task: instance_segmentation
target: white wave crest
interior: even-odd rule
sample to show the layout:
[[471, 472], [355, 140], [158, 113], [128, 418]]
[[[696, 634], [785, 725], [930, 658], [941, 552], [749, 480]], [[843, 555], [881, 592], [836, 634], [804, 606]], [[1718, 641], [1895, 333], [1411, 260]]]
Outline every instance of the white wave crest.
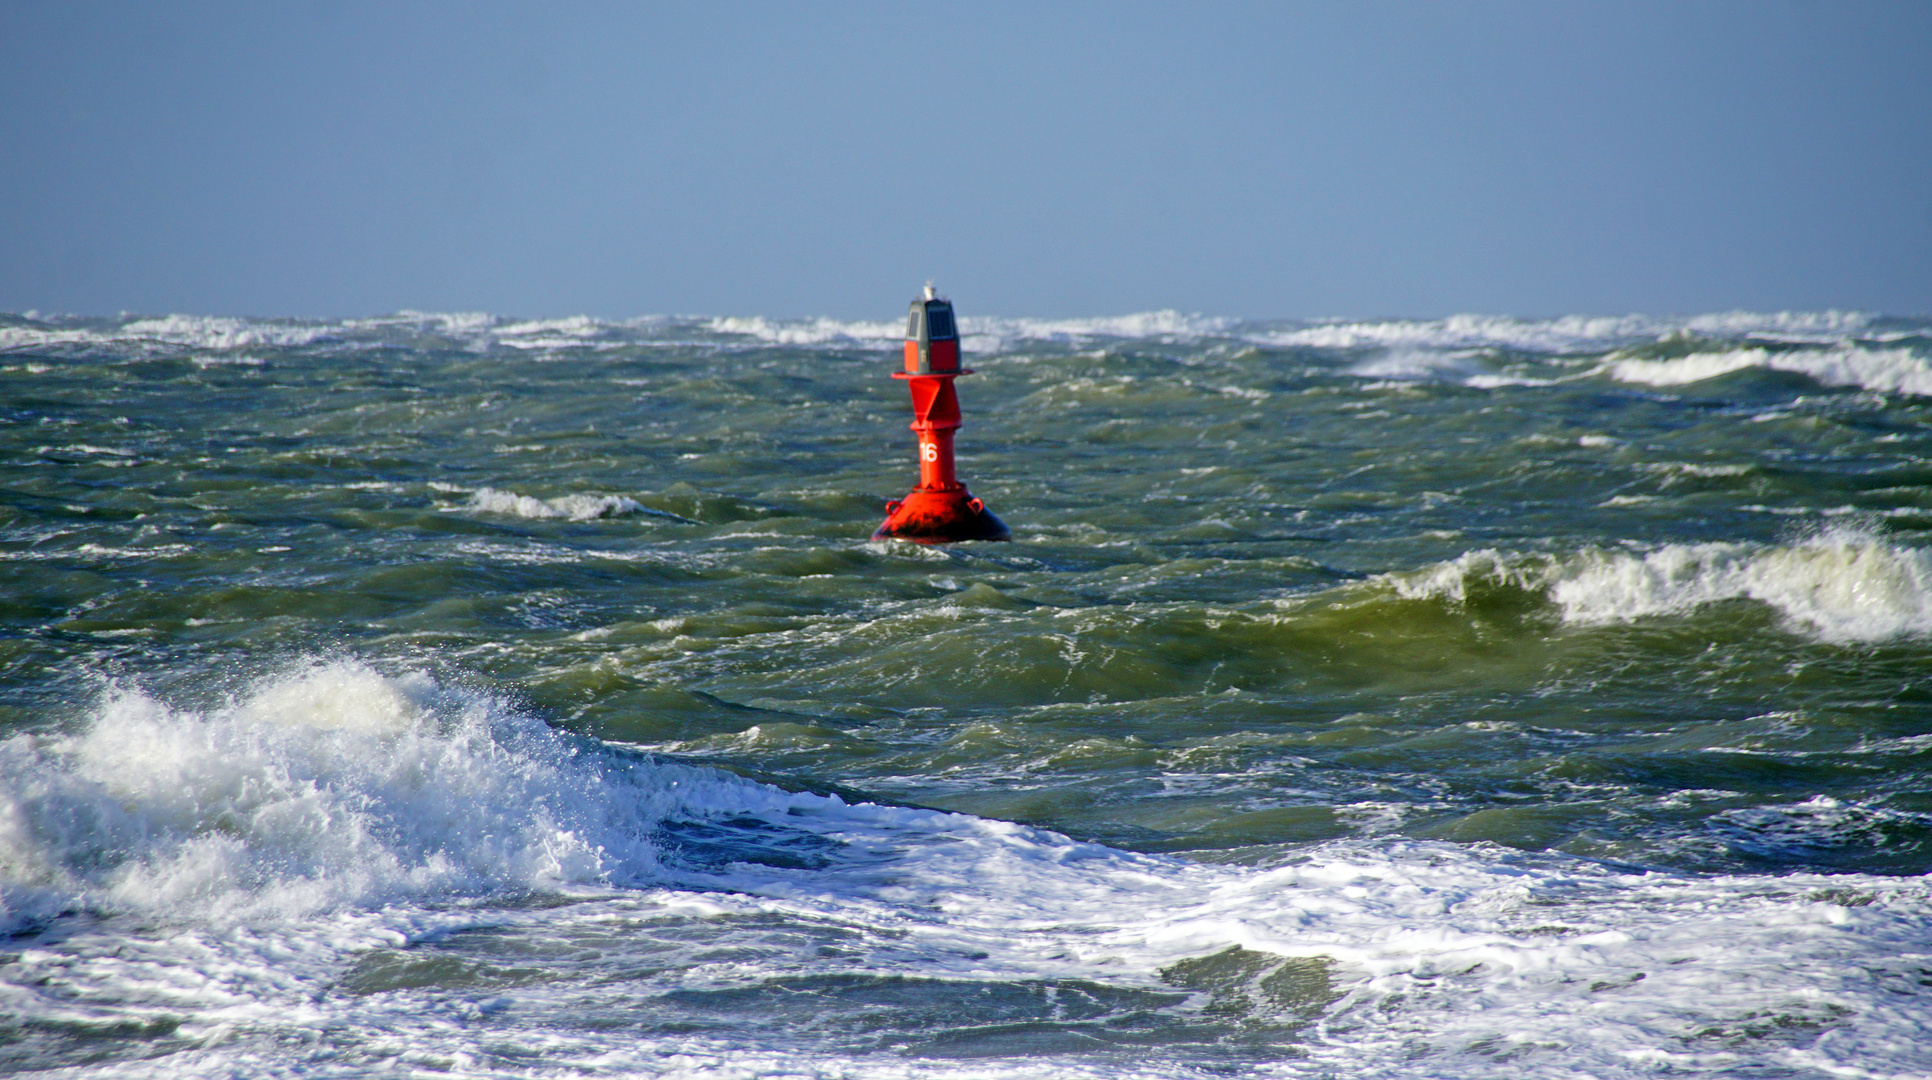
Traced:
[[333, 335], [329, 326], [268, 321], [176, 315], [159, 318], [135, 320], [120, 327], [116, 336], [142, 338], [209, 349], [228, 349], [255, 346], [285, 346], [304, 345]]
[[991, 350], [1005, 347], [1009, 344], [1032, 341], [1078, 344], [1102, 338], [1170, 340], [1195, 338], [1228, 332], [1234, 324], [1232, 320], [1164, 309], [1118, 316], [1058, 319], [1014, 318], [971, 316], [960, 319], [961, 330], [968, 337], [968, 345]]
[[133, 319], [111, 328], [81, 328], [54, 326], [0, 326], [0, 350], [40, 346], [132, 342], [152, 342], [192, 348], [216, 350], [270, 346], [302, 346], [335, 336], [340, 332], [330, 325], [304, 322], [179, 315]]
[[1459, 350], [1433, 352], [1410, 348], [1394, 348], [1352, 365], [1348, 373], [1366, 378], [1402, 381], [1447, 378], [1468, 381], [1486, 374], [1473, 353]]
[[1891, 545], [1853, 531], [1840, 529], [1794, 545], [1767, 546], [1729, 543], [1669, 545], [1644, 554], [1593, 549], [1562, 557], [1508, 555], [1491, 550], [1472, 552], [1419, 572], [1387, 576], [1399, 596], [1465, 602], [1473, 585], [1501, 585], [1544, 594], [1568, 624], [1599, 625], [1688, 612], [1704, 605], [1733, 600], [1753, 600], [1775, 608], [1793, 629], [1833, 642], [1872, 641], [1932, 634], [1932, 553]]
[[585, 316], [576, 316], [569, 318], [530, 320], [500, 325], [491, 330], [490, 335], [495, 344], [516, 349], [536, 350], [579, 347], [606, 343], [622, 328]]
[[424, 312], [411, 309], [406, 309], [391, 315], [351, 320], [344, 325], [356, 329], [378, 329], [401, 326], [459, 336], [478, 334], [492, 330], [500, 321], [497, 316], [483, 312]]
[[1752, 368], [1801, 374], [1826, 385], [1858, 387], [1869, 390], [1932, 396], [1932, 362], [1907, 348], [1883, 349], [1848, 345], [1833, 348], [1774, 351], [1761, 347], [1698, 353], [1678, 358], [1658, 360], [1632, 358], [1612, 359], [1600, 370], [1618, 381], [1655, 386], [1685, 385]]
[[419, 675], [388, 677], [355, 662], [314, 663], [270, 680], [228, 705], [205, 710], [175, 708], [138, 690], [111, 687], [86, 730], [66, 736], [17, 736], [0, 744], [0, 924], [81, 908], [209, 917], [285, 917], [347, 905], [376, 905], [407, 897], [464, 895], [649, 879], [658, 865], [648, 828], [670, 810], [712, 787], [767, 791], [723, 775], [581, 752], [567, 738], [485, 696], [452, 692]]
[[875, 348], [897, 343], [903, 339], [903, 323], [893, 322], [847, 321], [824, 318], [797, 320], [773, 320], [762, 317], [723, 317], [707, 320], [704, 327], [716, 333], [748, 336], [767, 343], [798, 346], [839, 345]]
[[[1265, 346], [1390, 350], [1392, 357], [1444, 350], [1503, 349], [1561, 354], [1596, 353], [1685, 334], [1749, 344], [1750, 340], [1815, 345], [1828, 350], [1849, 348], [1853, 338], [1883, 341], [1924, 331], [1880, 328], [1875, 316], [1860, 312], [1724, 312], [1685, 317], [1572, 315], [1542, 319], [1464, 313], [1440, 319], [1331, 320], [1241, 320], [1165, 309], [1112, 316], [1065, 318], [1019, 318], [969, 313], [959, 319], [969, 351], [985, 354], [1033, 342], [1080, 345], [1103, 339], [1170, 341], [1218, 337]], [[903, 324], [895, 316], [884, 319], [656, 316], [611, 320], [582, 315], [559, 318], [513, 319], [482, 312], [404, 312], [342, 320], [258, 319], [178, 315], [107, 320], [25, 316], [26, 324], [0, 325], [0, 349], [127, 343], [211, 350], [266, 346], [299, 346], [330, 339], [389, 335], [399, 331], [443, 336], [480, 351], [500, 347], [534, 351], [664, 340], [666, 332], [703, 341], [709, 334], [791, 347], [888, 349], [900, 343]]]
[[1831, 311], [1818, 313], [1784, 312], [1765, 314], [1737, 311], [1673, 319], [1636, 314], [1620, 316], [1571, 315], [1548, 319], [1530, 319], [1465, 313], [1436, 320], [1328, 321], [1291, 329], [1245, 333], [1241, 335], [1262, 344], [1332, 348], [1450, 349], [1505, 348], [1558, 353], [1592, 352], [1683, 333], [1796, 341], [1838, 340], [1869, 328], [1873, 317], [1864, 313]]
[[1682, 328], [1694, 334], [1732, 336], [1750, 336], [1787, 341], [1830, 340], [1868, 332], [1875, 321], [1870, 313], [1837, 311], [1757, 313], [1735, 310], [1691, 317], [1682, 321]]
[[651, 512], [635, 500], [624, 496], [574, 493], [554, 499], [546, 500], [486, 486], [475, 491], [468, 504], [469, 509], [535, 519], [564, 519], [584, 521]]
[[496, 326], [493, 332], [500, 338], [528, 337], [546, 335], [556, 335], [566, 337], [587, 337], [599, 335], [612, 328], [612, 324], [586, 316], [581, 315], [565, 318], [527, 320]]
[[[1188, 338], [1227, 332], [1233, 320], [1163, 310], [1118, 316], [1057, 319], [1017, 318], [963, 314], [958, 322], [969, 351], [985, 353], [1032, 341], [1078, 344], [1100, 338], [1138, 338], [1161, 339]], [[711, 318], [703, 325], [713, 332], [746, 336], [774, 344], [809, 346], [853, 346], [879, 348], [895, 346], [903, 340], [903, 323], [896, 321], [847, 321], [824, 318], [796, 320], [773, 320], [760, 317]]]
[[484, 348], [494, 346], [539, 352], [552, 349], [614, 349], [634, 342], [655, 338], [672, 320], [663, 317], [651, 316], [621, 321], [610, 321], [580, 315], [565, 318], [537, 319], [495, 323], [486, 329], [467, 334], [474, 346]]
[[[274, 1073], [320, 1029], [335, 1039], [296, 1070], [395, 1062], [394, 1046], [426, 1048], [437, 1066], [576, 1010], [601, 1014], [697, 988], [733, 991], [734, 1010], [810, 995], [818, 974], [920, 985], [953, 978], [983, 997], [1003, 985], [1047, 988], [1081, 1006], [1090, 987], [1194, 992], [1160, 1007], [1222, 1024], [1314, 1024], [1280, 1076], [1411, 1077], [1497, 1075], [1497, 1052], [1528, 1044], [1537, 1077], [1632, 1076], [1771, 1064], [1814, 1075], [1925, 1075], [1927, 1056], [1913, 991], [1932, 913], [1923, 879], [1861, 875], [1673, 875], [1485, 846], [1409, 840], [1327, 842], [1267, 870], [1112, 850], [1013, 823], [784, 792], [714, 772], [654, 763], [560, 735], [488, 698], [346, 662], [308, 664], [214, 709], [174, 708], [136, 690], [111, 691], [83, 732], [0, 742], [0, 927], [65, 909], [143, 915], [90, 937], [87, 926], [15, 949], [3, 990], [12, 1024], [169, 1022], [186, 1038], [153, 1075]], [[1188, 1062], [1137, 1067], [1119, 1054], [932, 1059], [820, 1039], [733, 1025], [551, 1024], [520, 1064], [528, 1074], [944, 1076], [1099, 1076], [1197, 1076]], [[429, 943], [460, 927], [489, 927], [549, 976], [399, 992], [345, 992], [345, 973], [371, 955]], [[1846, 845], [1925, 821], [1878, 807], [1819, 800], [1723, 815], [1719, 836], [1774, 851]], [[718, 858], [701, 831], [653, 844], [658, 825], [700, 820], [762, 843], [804, 842], [823, 862]], [[1797, 1029], [1803, 1042], [1745, 1043], [1739, 1031]], [[572, 891], [581, 904], [522, 903], [530, 891]], [[494, 1012], [514, 1017], [514, 1029], [473, 1022]]]
[[1604, 623], [1688, 610], [1704, 604], [1733, 599], [1752, 599], [1777, 608], [1788, 621], [1831, 641], [1873, 641], [1932, 632], [1932, 562], [1923, 551], [1896, 547], [1854, 534], [1833, 534], [1800, 545], [1769, 548], [1732, 544], [1671, 545], [1639, 558], [1623, 553], [1592, 552], [1577, 557], [1553, 584], [1551, 595], [1571, 623]]
[[1508, 317], [1461, 314], [1438, 320], [1396, 320], [1369, 322], [1337, 322], [1250, 336], [1267, 344], [1329, 348], [1356, 348], [1368, 346], [1426, 348], [1510, 347], [1560, 353], [1595, 348], [1656, 336], [1661, 330], [1658, 320], [1637, 314], [1618, 317], [1572, 316], [1548, 320], [1525, 320]]

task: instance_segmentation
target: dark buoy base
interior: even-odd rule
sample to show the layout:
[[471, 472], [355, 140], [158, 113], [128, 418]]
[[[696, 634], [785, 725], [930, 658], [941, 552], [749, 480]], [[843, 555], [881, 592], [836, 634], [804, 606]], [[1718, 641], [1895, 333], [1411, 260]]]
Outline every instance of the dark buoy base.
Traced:
[[902, 500], [886, 504], [888, 517], [873, 534], [872, 540], [897, 539], [926, 544], [939, 544], [969, 541], [1007, 541], [1011, 539], [1007, 526], [978, 500], [961, 487], [955, 490], [914, 490]]

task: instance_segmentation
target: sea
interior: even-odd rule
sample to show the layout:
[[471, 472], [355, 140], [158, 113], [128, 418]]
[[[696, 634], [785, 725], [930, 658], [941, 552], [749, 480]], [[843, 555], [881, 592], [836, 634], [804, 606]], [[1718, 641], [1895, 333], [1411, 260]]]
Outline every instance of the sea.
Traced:
[[959, 475], [1012, 530], [1012, 542], [931, 546], [868, 538], [917, 477], [896, 299], [870, 320], [671, 316], [617, 320], [410, 312], [354, 320], [0, 315], [0, 1072], [97, 1077], [1476, 1078], [1906, 1078], [1932, 1074], [1932, 319], [1857, 312], [1259, 321], [1170, 311], [1070, 320], [989, 317], [964, 298]]

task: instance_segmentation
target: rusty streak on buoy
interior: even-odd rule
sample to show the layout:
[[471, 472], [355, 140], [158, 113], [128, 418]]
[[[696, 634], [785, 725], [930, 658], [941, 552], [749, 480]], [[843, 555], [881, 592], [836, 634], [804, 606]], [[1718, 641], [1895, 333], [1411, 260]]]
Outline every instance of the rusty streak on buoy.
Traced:
[[904, 499], [886, 503], [887, 516], [871, 539], [901, 539], [929, 545], [976, 540], [1009, 541], [1010, 530], [960, 482], [955, 474], [953, 440], [962, 419], [953, 380], [972, 371], [960, 367], [960, 342], [951, 302], [940, 298], [929, 283], [922, 297], [911, 302], [904, 354], [904, 370], [892, 375], [908, 382], [915, 418], [910, 427], [917, 434], [921, 481]]

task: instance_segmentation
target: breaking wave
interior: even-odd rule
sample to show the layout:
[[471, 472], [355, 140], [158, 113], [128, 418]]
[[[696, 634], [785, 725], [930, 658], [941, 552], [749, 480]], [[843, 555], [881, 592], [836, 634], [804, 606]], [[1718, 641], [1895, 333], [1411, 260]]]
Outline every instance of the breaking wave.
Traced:
[[1571, 625], [1600, 625], [1689, 612], [1705, 605], [1734, 600], [1756, 601], [1775, 609], [1790, 628], [1832, 642], [1866, 642], [1932, 634], [1932, 553], [1882, 542], [1852, 530], [1835, 530], [1798, 544], [1773, 546], [1731, 543], [1675, 544], [1642, 553], [1591, 548], [1567, 556], [1515, 555], [1484, 549], [1421, 571], [1386, 576], [1400, 596], [1464, 603], [1475, 589], [1503, 586], [1540, 594]]
[[0, 351], [50, 346], [120, 342], [147, 342], [198, 349], [221, 350], [252, 347], [307, 345], [336, 336], [338, 329], [328, 324], [289, 320], [264, 320], [203, 316], [170, 315], [162, 317], [129, 319], [107, 328], [87, 325], [73, 326], [58, 322], [0, 325]]
[[1758, 347], [1704, 352], [1671, 359], [1622, 358], [1609, 360], [1601, 370], [1618, 381], [1661, 387], [1691, 384], [1743, 370], [1756, 369], [1801, 374], [1827, 386], [1847, 386], [1870, 390], [1932, 396], [1932, 362], [1906, 348], [1871, 348], [1854, 345], [1843, 345], [1831, 348], [1779, 351]]
[[1663, 318], [1645, 315], [1603, 316], [1573, 315], [1541, 320], [1465, 313], [1435, 320], [1325, 321], [1289, 329], [1246, 335], [1261, 343], [1328, 348], [1506, 348], [1558, 353], [1593, 352], [1685, 332], [1723, 336], [1754, 336], [1779, 340], [1833, 339], [1862, 332], [1872, 324], [1872, 315], [1856, 312], [1783, 312], [1764, 314], [1737, 311], [1684, 318]]
[[[546, 1058], [661, 1069], [657, 1048], [693, 1031], [685, 1004], [728, 996], [768, 1008], [800, 986], [819, 1016], [858, 1009], [867, 1031], [907, 1020], [866, 998], [841, 1005], [840, 987], [918, 994], [914, 1034], [1081, 1033], [1084, 1014], [1032, 1009], [1035, 991], [1147, 1002], [1127, 1022], [1210, 1025], [1280, 1039], [1311, 1023], [1290, 1075], [1412, 1076], [1420, 1047], [1454, 1076], [1491, 1061], [1486, 1048], [1534, 1031], [1563, 1056], [1549, 1075], [1628, 1075], [1627, 1064], [1700, 1060], [1656, 1051], [1752, 1023], [1834, 1033], [1784, 1056], [1795, 1067], [1840, 1071], [1850, 1062], [1917, 1063], [1913, 1011], [1873, 1007], [1855, 1019], [1811, 1000], [1817, 986], [1863, 1007], [1916, 977], [1909, 955], [1928, 925], [1923, 883], [1857, 875], [1685, 878], [1484, 847], [1399, 840], [1324, 843], [1269, 869], [1223, 866], [1117, 851], [1020, 825], [927, 810], [857, 805], [649, 759], [555, 732], [493, 698], [345, 661], [305, 663], [208, 709], [171, 706], [139, 690], [110, 686], [83, 731], [0, 742], [0, 925], [15, 929], [66, 910], [139, 914], [182, 924], [117, 940], [128, 950], [72, 964], [52, 948], [21, 955], [17, 1015], [57, 1023], [70, 1015], [73, 988], [111, 1002], [150, 991], [208, 1031], [235, 1014], [237, 981], [264, 1005], [251, 1024], [286, 1040], [323, 1026], [464, 1052], [476, 1035], [439, 1012], [451, 995], [419, 994], [396, 973], [460, 982], [459, 955], [396, 948], [469, 898], [508, 901], [474, 908], [492, 926], [526, 923], [547, 944], [594, 926], [598, 945], [570, 962], [626, 991], [621, 1006], [679, 1026], [560, 1025]], [[1768, 814], [1732, 814], [1719, 824], [1740, 845], [1838, 844], [1892, 824], [1881, 810], [1817, 799]], [[809, 1024], [784, 1056], [766, 1032], [736, 1028], [707, 1046], [758, 1049], [760, 1070], [799, 1062], [857, 1076], [922, 1074], [896, 1054], [839, 1058]], [[489, 1006], [544, 1016], [599, 1010], [582, 983], [504, 980], [483, 985]], [[775, 942], [837, 941], [812, 955], [717, 949], [675, 954], [735, 918], [768, 951]], [[1031, 1058], [992, 1038], [1002, 1075], [1064, 1075], [1059, 1059]], [[262, 1040], [210, 1041], [208, 1067], [249, 1072]], [[963, 987], [959, 1016], [933, 1021], [925, 988]], [[528, 892], [565, 892], [621, 907], [521, 905]], [[1140, 1030], [1097, 1027], [1080, 1048], [1134, 1047]], [[344, 994], [345, 970], [369, 987]], [[793, 846], [760, 859], [757, 844]]]
[[[1840, 346], [1854, 339], [1883, 341], [1900, 335], [1885, 331], [1877, 316], [1862, 312], [1727, 312], [1685, 317], [1572, 315], [1543, 319], [1463, 313], [1439, 319], [1343, 320], [1239, 319], [1165, 309], [1111, 316], [1030, 319], [962, 312], [961, 329], [983, 349], [1030, 341], [1076, 344], [1099, 339], [1191, 340], [1217, 336], [1264, 346], [1360, 349], [1515, 349], [1559, 354], [1598, 353], [1688, 334], [1720, 340]], [[245, 318], [181, 315], [94, 318], [28, 315], [0, 317], [0, 350], [75, 343], [154, 342], [204, 349], [303, 345], [336, 338], [362, 338], [397, 329], [444, 335], [473, 348], [571, 346], [655, 336], [669, 330], [741, 336], [765, 343], [798, 346], [890, 348], [902, 339], [899, 319], [775, 318], [760, 316], [646, 316], [610, 320], [587, 315], [519, 320], [480, 312], [405, 312], [342, 320]]]
[[563, 519], [583, 521], [639, 514], [655, 513], [629, 497], [612, 495], [572, 494], [547, 500], [486, 486], [475, 491], [467, 505], [468, 509], [533, 519]]
[[347, 905], [372, 906], [412, 897], [475, 895], [583, 885], [631, 884], [650, 879], [659, 866], [650, 828], [676, 806], [688, 807], [705, 792], [736, 792], [720, 802], [759, 801], [776, 792], [718, 774], [588, 751], [493, 697], [444, 688], [421, 674], [384, 675], [359, 662], [313, 662], [260, 683], [227, 703], [202, 710], [172, 706], [139, 689], [110, 685], [84, 730], [71, 734], [18, 735], [0, 744], [0, 927], [78, 909], [221, 918], [292, 917]]
[[724, 317], [707, 320], [706, 328], [712, 332], [747, 336], [765, 343], [798, 346], [837, 345], [858, 345], [864, 347], [884, 347], [902, 340], [903, 325], [897, 322], [847, 321], [824, 318], [797, 320], [768, 319], [764, 317]]

